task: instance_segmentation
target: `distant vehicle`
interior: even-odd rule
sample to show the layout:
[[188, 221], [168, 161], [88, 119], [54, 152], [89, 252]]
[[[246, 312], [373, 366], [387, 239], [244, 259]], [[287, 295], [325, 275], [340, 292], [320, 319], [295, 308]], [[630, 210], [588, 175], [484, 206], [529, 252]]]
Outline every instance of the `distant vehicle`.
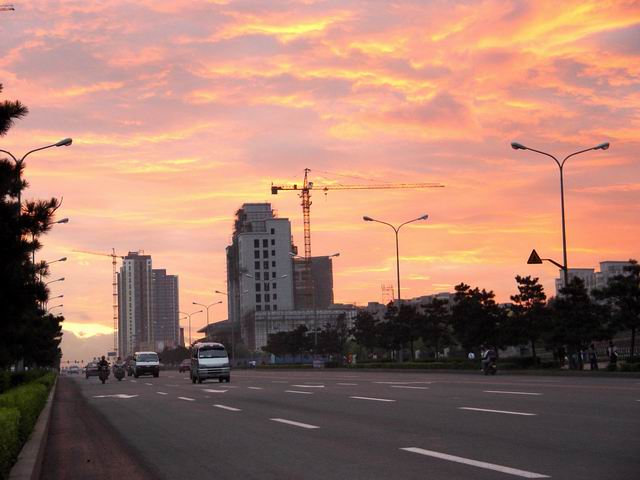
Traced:
[[81, 371], [79, 366], [75, 365], [71, 365], [69, 368], [68, 366], [67, 373], [70, 375], [80, 374]]
[[225, 381], [230, 382], [230, 368], [228, 355], [224, 345], [218, 343], [208, 342], [206, 343], [196, 343], [192, 350], [190, 376], [193, 383], [202, 383], [205, 379], [217, 378], [219, 382]]
[[190, 359], [186, 359], [182, 361], [179, 367], [179, 373], [188, 372], [190, 372], [191, 368], [191, 361]]
[[97, 377], [99, 373], [97, 363], [95, 362], [91, 362], [86, 365], [85, 372], [87, 380], [90, 377], [95, 376]]
[[155, 377], [159, 377], [159, 358], [157, 352], [135, 352], [133, 359], [133, 374], [136, 379], [141, 375], [152, 375]]

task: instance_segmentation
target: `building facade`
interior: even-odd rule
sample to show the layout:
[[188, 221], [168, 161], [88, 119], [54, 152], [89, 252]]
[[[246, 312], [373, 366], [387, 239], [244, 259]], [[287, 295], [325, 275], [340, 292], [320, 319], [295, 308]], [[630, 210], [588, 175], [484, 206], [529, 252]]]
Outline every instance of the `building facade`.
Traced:
[[291, 225], [287, 218], [278, 218], [269, 203], [245, 203], [236, 213], [232, 242], [227, 248], [227, 293], [229, 320], [236, 326], [234, 330], [237, 342], [245, 339], [246, 335], [242, 318], [253, 315], [254, 312], [267, 311], [292, 310], [294, 306], [293, 282]]
[[150, 255], [142, 255], [136, 252], [130, 252], [123, 260], [123, 264], [118, 275], [118, 351], [120, 356], [124, 358], [133, 354], [136, 350], [153, 348], [152, 297], [152, 261]]
[[[589, 294], [596, 289], [601, 289], [607, 286], [611, 278], [625, 273], [623, 268], [632, 264], [627, 261], [604, 261], [600, 263], [600, 271], [597, 271], [593, 268], [568, 268], [569, 281], [573, 278], [577, 277], [582, 279]], [[562, 270], [559, 270], [560, 278], [555, 279], [556, 294], [557, 296], [563, 285]]]
[[152, 269], [152, 280], [153, 290], [152, 294], [153, 316], [153, 338], [156, 351], [161, 351], [165, 348], [174, 348], [179, 345], [180, 340], [179, 331], [179, 284], [177, 275], [167, 275], [166, 269]]
[[310, 266], [311, 282], [307, 283], [308, 270], [305, 258], [295, 258], [293, 263], [294, 275], [294, 301], [296, 310], [319, 309], [325, 309], [330, 307], [334, 303], [332, 258], [329, 256], [319, 256], [310, 258]]

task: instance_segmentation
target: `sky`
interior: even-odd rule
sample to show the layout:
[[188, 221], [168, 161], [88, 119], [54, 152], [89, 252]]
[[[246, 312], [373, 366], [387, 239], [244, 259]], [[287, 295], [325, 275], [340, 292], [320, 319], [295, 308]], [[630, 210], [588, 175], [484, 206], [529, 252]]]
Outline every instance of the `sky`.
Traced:
[[[402, 298], [450, 291], [460, 282], [493, 290], [502, 302], [515, 292], [515, 274], [538, 276], [551, 295], [558, 272], [551, 264], [526, 265], [532, 247], [544, 257], [562, 261], [558, 166], [549, 157], [510, 148], [511, 140], [561, 157], [606, 141], [612, 143], [608, 151], [591, 151], [566, 161], [565, 184], [569, 267], [598, 267], [599, 261], [638, 258], [640, 199], [640, 110], [640, 1], [347, 1], [39, 1], [14, 3], [17, 11], [0, 13], [0, 81], [5, 85], [1, 100], [21, 100], [31, 110], [0, 142], [0, 147], [17, 155], [71, 136], [74, 145], [37, 152], [27, 159], [26, 177], [30, 185], [23, 198], [63, 197], [58, 217], [71, 220], [52, 229], [37, 257], [50, 261], [67, 255], [69, 261], [51, 265], [51, 279], [66, 278], [50, 285], [51, 296], [64, 295], [63, 358], [70, 361], [104, 353], [112, 344], [112, 265], [109, 257], [78, 254], [74, 250], [121, 254], [141, 250], [152, 255], [154, 267], [179, 275], [181, 311], [194, 311], [192, 302], [211, 303], [223, 299], [213, 291], [225, 289], [225, 247], [230, 241], [234, 213], [243, 202], [271, 202], [280, 217], [290, 218], [295, 242], [303, 249], [301, 200], [292, 192], [270, 193], [270, 184], [301, 183], [305, 167], [315, 185], [438, 182], [446, 188], [341, 191], [312, 193], [312, 254], [341, 254], [334, 262], [335, 301], [360, 304], [382, 300], [382, 284], [395, 284], [394, 234], [387, 226], [361, 221], [364, 214], [396, 225], [427, 213], [430, 219], [404, 227], [400, 233]], [[211, 322], [226, 318], [226, 302], [211, 309]], [[193, 331], [206, 323], [204, 315], [193, 315]]]

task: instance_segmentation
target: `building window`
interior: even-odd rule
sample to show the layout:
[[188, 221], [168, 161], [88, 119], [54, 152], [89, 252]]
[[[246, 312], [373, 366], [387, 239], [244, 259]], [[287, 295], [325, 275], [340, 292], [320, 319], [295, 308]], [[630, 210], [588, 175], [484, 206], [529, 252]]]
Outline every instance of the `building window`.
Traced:
[[265, 294], [264, 297], [265, 302], [269, 302], [270, 300], [270, 296], [269, 294]]
[[261, 301], [261, 296], [260, 294], [256, 294], [256, 303], [260, 303]]
[[269, 269], [269, 261], [263, 261], [263, 268], [265, 269]]
[[277, 293], [273, 293], [272, 297], [274, 301], [277, 300]]
[[264, 292], [269, 291], [269, 283], [267, 282], [265, 282], [264, 287], [264, 291], [266, 291]]
[[268, 239], [263, 239], [262, 244], [263, 248], [269, 247], [268, 246]]
[[276, 262], [274, 261], [272, 261], [272, 267], [276, 267]]
[[277, 288], [277, 286], [276, 282], [273, 282], [272, 284], [272, 288], [275, 289]]
[[272, 278], [276, 278], [276, 272], [272, 272]]
[[255, 271], [254, 276], [256, 280], [260, 280], [260, 272], [256, 272]]
[[268, 305], [265, 305], [265, 310], [268, 311], [270, 310], [270, 305], [266, 304]]
[[272, 235], [275, 234], [275, 230], [276, 229], [272, 228], [271, 227], [270, 232]]
[[269, 254], [268, 250], [263, 250], [263, 258], [269, 258]]
[[257, 282], [255, 284], [255, 290], [256, 292], [260, 292], [261, 290], [261, 284]]
[[275, 246], [275, 239], [271, 239], [271, 245], [274, 246]]
[[262, 310], [262, 306], [260, 305], [256, 305], [256, 311], [260, 311]]
[[254, 259], [258, 259], [260, 258], [260, 254], [259, 250], [254, 250]]
[[276, 255], [275, 250], [272, 250], [271, 253], [272, 256], [275, 256]]
[[254, 248], [259, 248], [260, 244], [260, 243], [259, 239], [254, 239]]
[[261, 262], [257, 261], [255, 262], [254, 263], [254, 267], [257, 271], [260, 267], [260, 263]]
[[[273, 310], [277, 310], [278, 309], [276, 304], [273, 305]], [[275, 293], [274, 296], [275, 297]], [[275, 300], [275, 298], [273, 299]]]

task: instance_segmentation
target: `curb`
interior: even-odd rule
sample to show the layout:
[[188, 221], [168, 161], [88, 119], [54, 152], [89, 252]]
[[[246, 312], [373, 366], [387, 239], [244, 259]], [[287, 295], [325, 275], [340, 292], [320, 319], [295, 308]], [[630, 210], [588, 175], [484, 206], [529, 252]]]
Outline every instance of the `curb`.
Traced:
[[39, 480], [44, 456], [45, 447], [47, 442], [53, 399], [57, 387], [58, 377], [50, 391], [47, 401], [42, 411], [39, 416], [32, 433], [22, 449], [15, 464], [11, 470], [9, 476], [9, 480]]

